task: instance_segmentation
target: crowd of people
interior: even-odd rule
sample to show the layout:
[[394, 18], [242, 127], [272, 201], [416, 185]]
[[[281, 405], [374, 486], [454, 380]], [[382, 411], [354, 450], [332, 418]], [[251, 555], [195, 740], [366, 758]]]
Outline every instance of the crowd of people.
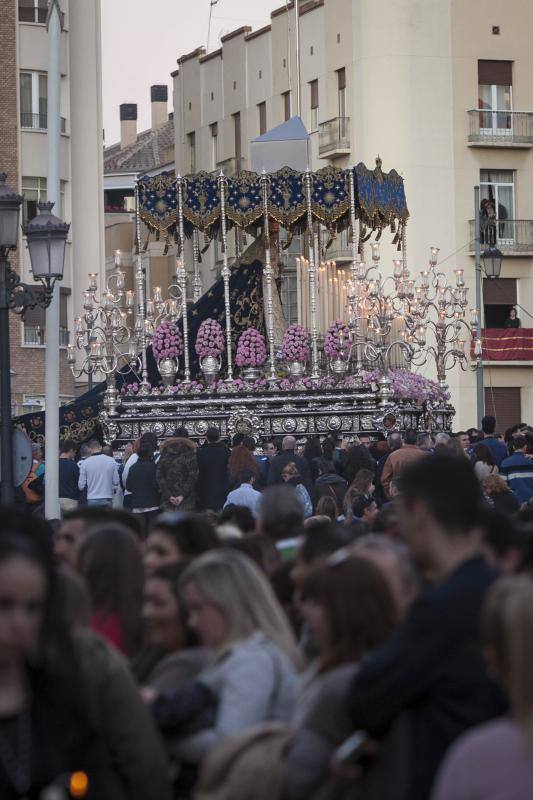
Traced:
[[[261, 443], [240, 434], [227, 444], [213, 426], [199, 447], [183, 428], [161, 444], [147, 432], [118, 459], [94, 440], [79, 454], [73, 442], [62, 443], [60, 460], [61, 520], [45, 521], [24, 492], [25, 509], [3, 509], [0, 518], [0, 798], [39, 798], [53, 786], [58, 796], [119, 800], [445, 800], [524, 800], [533, 796], [533, 693], [531, 687], [533, 623], [533, 429], [521, 424], [498, 436], [494, 417], [484, 417], [482, 429], [432, 435], [410, 431], [343, 439], [310, 437], [302, 444], [290, 436]], [[27, 492], [46, 490], [46, 471], [36, 451]]]

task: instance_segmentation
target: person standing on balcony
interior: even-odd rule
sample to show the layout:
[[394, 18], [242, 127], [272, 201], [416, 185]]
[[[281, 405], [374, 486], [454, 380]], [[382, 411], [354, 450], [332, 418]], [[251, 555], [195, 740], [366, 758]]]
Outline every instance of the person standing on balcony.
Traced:
[[517, 315], [516, 307], [511, 307], [509, 311], [509, 316], [506, 320], [504, 326], [506, 328], [521, 328], [521, 322]]

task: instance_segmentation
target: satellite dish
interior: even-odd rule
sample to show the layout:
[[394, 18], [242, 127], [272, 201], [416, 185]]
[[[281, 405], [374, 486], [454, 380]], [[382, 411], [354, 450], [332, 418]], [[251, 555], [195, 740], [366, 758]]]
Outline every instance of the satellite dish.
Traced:
[[30, 439], [22, 430], [15, 428], [12, 433], [13, 465], [13, 482], [16, 487], [22, 485], [30, 473], [32, 464], [32, 445]]

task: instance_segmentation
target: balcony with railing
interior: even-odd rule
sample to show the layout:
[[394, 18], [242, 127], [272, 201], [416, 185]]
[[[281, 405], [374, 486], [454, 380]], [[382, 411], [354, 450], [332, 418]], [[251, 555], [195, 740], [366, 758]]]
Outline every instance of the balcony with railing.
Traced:
[[533, 147], [533, 112], [488, 110], [483, 109], [468, 110], [469, 126], [468, 142], [470, 146], [480, 146], [520, 148], [528, 148]]
[[351, 150], [350, 143], [350, 117], [337, 117], [319, 124], [319, 156], [323, 158], [335, 158], [350, 154]]
[[[21, 112], [20, 118], [21, 128], [26, 129], [41, 130], [47, 130], [48, 122], [47, 113], [33, 113]], [[61, 133], [66, 133], [66, 118], [60, 117], [60, 129]]]
[[[39, 325], [34, 325], [24, 324], [24, 345], [30, 347], [44, 347], [46, 343], [46, 335], [45, 328]], [[62, 326], [59, 330], [59, 343], [60, 347], [67, 347], [70, 339], [70, 333], [68, 328]]]
[[[533, 256], [533, 220], [519, 220], [507, 219], [497, 221], [495, 225], [481, 231], [480, 236], [481, 248], [496, 246], [506, 256]], [[474, 221], [470, 219], [470, 252], [473, 253], [475, 248], [475, 234]]]
[[488, 362], [496, 362], [500, 363], [511, 362], [516, 365], [517, 362], [530, 362], [533, 367], [533, 328], [487, 328], [481, 330], [483, 361]]

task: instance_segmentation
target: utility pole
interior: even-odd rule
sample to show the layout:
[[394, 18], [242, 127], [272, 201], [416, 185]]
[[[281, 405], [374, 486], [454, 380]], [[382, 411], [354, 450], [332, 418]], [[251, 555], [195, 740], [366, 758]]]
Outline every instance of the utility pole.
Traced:
[[[60, 315], [60, 287], [55, 283], [52, 300], [46, 312], [45, 393], [45, 405], [46, 421], [45, 425], [46, 451], [45, 516], [49, 519], [56, 519], [60, 517], [58, 476], [59, 466], [59, 367], [60, 360], [59, 337]], [[47, 21], [48, 37], [48, 99], [47, 122], [48, 157], [47, 200], [54, 203], [58, 216], [61, 216], [59, 159], [60, 151], [60, 87], [61, 81], [60, 64], [61, 42], [61, 11], [58, 0], [49, 0]]]
[[[480, 186], [474, 186], [475, 217], [475, 282], [476, 306], [479, 329], [481, 339], [482, 321], [482, 293], [481, 270], [480, 245]], [[476, 387], [477, 409], [477, 427], [481, 428], [481, 421], [484, 415], [484, 389], [483, 358], [482, 354], [476, 370]]]

